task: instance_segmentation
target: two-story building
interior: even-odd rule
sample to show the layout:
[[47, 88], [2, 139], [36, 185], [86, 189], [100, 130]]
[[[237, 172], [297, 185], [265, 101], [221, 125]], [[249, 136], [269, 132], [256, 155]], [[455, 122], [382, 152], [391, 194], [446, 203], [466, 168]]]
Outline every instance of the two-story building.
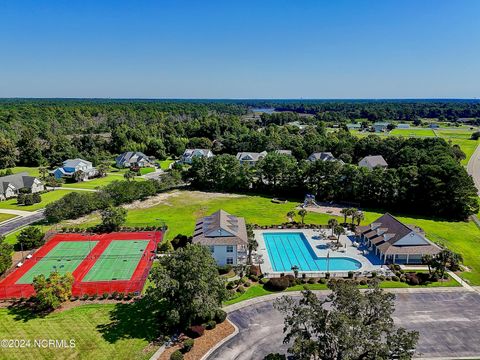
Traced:
[[[95, 176], [98, 174], [97, 170], [93, 166], [91, 162], [81, 159], [78, 158], [74, 159], [69, 159], [63, 162], [63, 166], [56, 169], [52, 172], [56, 179], [65, 178], [75, 178], [77, 174], [77, 180], [83, 181]], [[79, 177], [77, 173], [78, 173], [81, 175]]]
[[141, 152], [126, 152], [116, 157], [116, 167], [120, 168], [141, 167], [153, 167], [154, 165], [148, 156]]
[[0, 200], [4, 200], [10, 198], [18, 196], [21, 189], [26, 189], [30, 193], [35, 193], [40, 192], [45, 190], [44, 185], [37, 177], [29, 176], [27, 172], [22, 172], [16, 174], [0, 177]]
[[242, 165], [248, 165], [253, 167], [254, 166], [262, 159], [267, 156], [268, 152], [264, 151], [259, 153], [253, 152], [241, 152], [237, 153], [236, 157]]
[[192, 243], [204, 245], [209, 247], [212, 254], [218, 265], [235, 265], [246, 260], [248, 239], [245, 221], [244, 218], [234, 216], [223, 210], [219, 210], [211, 215], [201, 218], [196, 222]]
[[194, 158], [198, 158], [202, 157], [209, 158], [213, 157], [214, 155], [211, 150], [207, 149], [186, 149], [182, 155], [181, 158], [180, 162], [184, 163], [185, 164], [192, 164]]

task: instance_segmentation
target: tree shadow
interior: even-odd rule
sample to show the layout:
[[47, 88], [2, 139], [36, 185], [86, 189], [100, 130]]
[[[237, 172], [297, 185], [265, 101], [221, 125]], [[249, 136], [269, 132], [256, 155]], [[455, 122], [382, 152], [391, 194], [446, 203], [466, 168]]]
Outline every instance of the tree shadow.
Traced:
[[17, 321], [27, 322], [31, 320], [39, 318], [43, 318], [52, 312], [54, 310], [44, 310], [40, 311], [36, 303], [32, 301], [16, 301], [7, 307], [9, 315], [14, 315], [14, 320]]
[[110, 322], [106, 324], [97, 325], [97, 330], [101, 333], [104, 339], [110, 343], [114, 343], [120, 339], [131, 338], [145, 339], [150, 342], [157, 340], [165, 331], [161, 326], [161, 319], [159, 315], [162, 312], [146, 296], [130, 303], [118, 303], [110, 313]]

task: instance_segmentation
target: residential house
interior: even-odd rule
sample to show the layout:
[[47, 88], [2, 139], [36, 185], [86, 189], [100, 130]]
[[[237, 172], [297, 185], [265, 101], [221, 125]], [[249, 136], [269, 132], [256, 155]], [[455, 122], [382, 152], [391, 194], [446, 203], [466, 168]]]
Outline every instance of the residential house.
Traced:
[[432, 129], [438, 129], [440, 126], [438, 124], [432, 123], [427, 126]]
[[425, 255], [435, 255], [441, 251], [440, 247], [430, 241], [423, 235], [419, 229], [404, 224], [389, 213], [386, 213], [369, 225], [356, 227], [356, 233], [366, 245], [370, 248], [386, 263], [415, 264], [422, 263], [422, 257]]
[[75, 159], [69, 159], [63, 162], [63, 166], [56, 169], [52, 172], [56, 179], [65, 178], [75, 178], [75, 174], [80, 172], [81, 175], [79, 180], [83, 181], [87, 179], [95, 176], [98, 174], [97, 170], [93, 167], [91, 162], [81, 159], [77, 158]]
[[359, 123], [350, 123], [346, 125], [348, 129], [357, 130], [361, 130], [361, 124]]
[[306, 159], [309, 161], [313, 162], [318, 160], [325, 161], [335, 161], [336, 159], [331, 152], [315, 152], [317, 153], [313, 153]]
[[377, 155], [373, 156], [367, 156], [360, 160], [358, 164], [361, 167], [366, 167], [372, 170], [377, 167], [386, 168], [388, 165], [384, 158], [380, 155]]
[[214, 155], [211, 150], [207, 149], [186, 149], [183, 154], [181, 158], [180, 162], [187, 164], [191, 164], [192, 163], [194, 158], [199, 157], [203, 157], [210, 158], [214, 156]]
[[126, 152], [116, 157], [116, 166], [119, 168], [129, 168], [133, 166], [136, 167], [153, 167], [154, 165], [148, 156], [141, 152]]
[[208, 246], [212, 254], [218, 265], [235, 265], [246, 260], [248, 240], [245, 219], [240, 217], [237, 217], [228, 213], [223, 210], [219, 210], [211, 215], [201, 218], [196, 222], [192, 243]]
[[242, 166], [244, 164], [251, 166], [255, 166], [258, 161], [264, 158], [267, 154], [267, 153], [268, 152], [264, 151], [260, 153], [252, 152], [238, 152], [236, 156]]
[[44, 191], [45, 188], [43, 183], [37, 178], [29, 175], [25, 172], [21, 172], [16, 174], [0, 177], [0, 200], [4, 200], [12, 197], [16, 197], [19, 193], [21, 189], [28, 189], [28, 193], [35, 193], [39, 192]]
[[287, 155], [292, 156], [292, 151], [290, 150], [275, 150], [274, 152], [277, 154]]
[[409, 129], [410, 127], [410, 125], [405, 123], [400, 123], [395, 126], [399, 129]]
[[373, 127], [374, 131], [378, 133], [379, 132], [385, 132], [390, 124], [386, 122], [375, 122], [373, 125]]

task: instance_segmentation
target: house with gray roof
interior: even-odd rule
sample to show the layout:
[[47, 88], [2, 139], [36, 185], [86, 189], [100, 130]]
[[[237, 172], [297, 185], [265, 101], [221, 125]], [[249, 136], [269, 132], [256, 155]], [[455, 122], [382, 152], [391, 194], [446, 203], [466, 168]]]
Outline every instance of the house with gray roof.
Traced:
[[248, 165], [253, 167], [254, 166], [262, 159], [267, 156], [268, 153], [265, 151], [259, 153], [255, 152], [241, 152], [237, 153], [236, 157], [242, 165]]
[[391, 123], [385, 122], [375, 122], [372, 127], [373, 127], [374, 131], [378, 133], [381, 132], [385, 132], [390, 124]]
[[192, 163], [194, 158], [198, 158], [203, 157], [210, 158], [214, 156], [214, 155], [211, 150], [207, 149], [186, 149], [181, 157], [180, 162], [187, 164], [191, 164]]
[[93, 167], [91, 162], [78, 158], [74, 159], [69, 159], [63, 162], [63, 166], [56, 169], [52, 172], [53, 176], [57, 179], [64, 178], [75, 178], [75, 174], [80, 172], [81, 176], [79, 178], [80, 181], [83, 181], [95, 176], [98, 174], [97, 170]]
[[133, 166], [144, 167], [153, 167], [154, 165], [148, 156], [141, 152], [126, 152], [116, 157], [116, 166], [119, 168], [129, 168]]
[[357, 227], [356, 232], [363, 242], [370, 248], [386, 263], [413, 264], [417, 264], [422, 263], [422, 257], [425, 255], [434, 255], [440, 252], [441, 248], [427, 239], [419, 229], [404, 224], [389, 213], [386, 213], [369, 225]]
[[28, 189], [28, 192], [33, 193], [44, 191], [45, 188], [43, 183], [36, 177], [30, 176], [26, 172], [22, 172], [16, 174], [0, 177], [0, 200], [4, 200], [9, 198], [18, 196], [21, 189]]
[[199, 219], [196, 223], [192, 243], [199, 244], [209, 247], [212, 254], [218, 265], [235, 265], [246, 260], [248, 239], [245, 220], [244, 218], [234, 216], [223, 210], [219, 210], [211, 215]]
[[388, 165], [384, 158], [380, 155], [377, 155], [373, 156], [367, 156], [363, 158], [359, 161], [358, 166], [362, 167], [366, 167], [372, 170], [377, 167], [384, 168], [386, 168]]
[[314, 152], [316, 153], [312, 153], [307, 159], [309, 161], [313, 162], [318, 160], [325, 161], [335, 161], [336, 159], [331, 152]]

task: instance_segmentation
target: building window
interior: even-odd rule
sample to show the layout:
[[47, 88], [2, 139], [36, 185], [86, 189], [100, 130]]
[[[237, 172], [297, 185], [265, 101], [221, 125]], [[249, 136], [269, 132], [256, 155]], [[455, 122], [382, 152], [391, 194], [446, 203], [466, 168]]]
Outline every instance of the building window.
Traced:
[[209, 246], [209, 249], [211, 253], [214, 253], [214, 246]]
[[226, 260], [226, 264], [229, 265], [233, 265], [234, 261], [233, 263], [233, 259], [232, 257], [228, 257]]
[[227, 246], [227, 248], [226, 252], [229, 253], [233, 253], [233, 246]]

